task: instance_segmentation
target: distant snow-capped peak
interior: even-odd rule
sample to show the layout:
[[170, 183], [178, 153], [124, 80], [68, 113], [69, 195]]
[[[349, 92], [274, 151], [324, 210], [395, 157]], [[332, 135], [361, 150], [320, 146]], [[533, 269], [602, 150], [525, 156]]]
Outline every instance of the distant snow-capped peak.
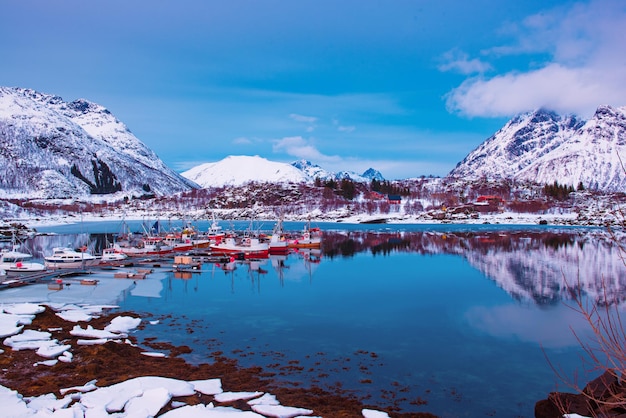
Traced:
[[219, 187], [227, 185], [240, 185], [250, 182], [274, 182], [283, 183], [287, 182], [298, 183], [302, 182], [311, 183], [318, 179], [323, 181], [348, 179], [358, 182], [368, 182], [374, 179], [385, 180], [379, 172], [371, 168], [361, 175], [348, 171], [341, 171], [334, 174], [307, 160], [299, 160], [290, 164], [271, 161], [259, 156], [229, 156], [220, 161], [212, 163], [204, 163], [182, 173], [183, 176], [203, 187]]
[[292, 182], [297, 183], [311, 181], [306, 174], [289, 164], [270, 161], [259, 156], [240, 156], [229, 156], [218, 162], [201, 164], [180, 174], [185, 177], [203, 187], [219, 187], [229, 185], [241, 185], [252, 181], [259, 182], [272, 182], [281, 183]]
[[304, 173], [310, 179], [330, 180], [334, 177], [333, 173], [329, 172], [318, 165], [314, 164], [307, 160], [302, 159], [297, 161], [292, 162], [291, 165], [299, 170]]

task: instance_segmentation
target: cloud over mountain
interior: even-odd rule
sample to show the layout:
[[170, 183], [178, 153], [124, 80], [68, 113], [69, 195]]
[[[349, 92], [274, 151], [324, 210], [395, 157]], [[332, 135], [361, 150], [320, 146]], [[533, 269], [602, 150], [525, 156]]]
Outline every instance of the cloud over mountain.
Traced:
[[[626, 92], [626, 30], [626, 3], [619, 0], [595, 0], [584, 3], [580, 3], [568, 9], [557, 7], [549, 11], [529, 16], [519, 23], [505, 25], [501, 31], [504, 43], [483, 51], [479, 61], [494, 68], [503, 67], [496, 64], [508, 59], [533, 54], [544, 54], [547, 58], [542, 62], [533, 61], [525, 67], [513, 67], [498, 73], [468, 78], [461, 85], [449, 92], [446, 98], [448, 109], [471, 117], [482, 116], [509, 116], [541, 107], [552, 109], [560, 113], [575, 113], [589, 118], [599, 103], [622, 105]], [[441, 69], [461, 68], [465, 64], [478, 61], [461, 54], [462, 60], [456, 56], [448, 55], [448, 61]]]

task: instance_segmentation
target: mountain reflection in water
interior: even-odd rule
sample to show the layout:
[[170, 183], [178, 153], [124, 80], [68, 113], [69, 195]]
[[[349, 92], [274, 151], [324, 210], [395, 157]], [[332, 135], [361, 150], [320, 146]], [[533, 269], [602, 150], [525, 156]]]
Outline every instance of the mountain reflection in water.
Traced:
[[395, 252], [430, 254], [453, 254], [462, 256], [474, 267], [493, 280], [516, 300], [533, 302], [539, 305], [553, 305], [564, 300], [569, 300], [580, 291], [598, 304], [619, 303], [626, 299], [626, 271], [622, 250], [613, 237], [603, 231], [595, 229], [569, 231], [556, 229], [542, 232], [533, 230], [464, 232], [374, 232], [368, 231], [326, 232], [324, 236], [324, 257], [350, 257], [361, 252], [369, 252], [374, 256], [385, 256]]

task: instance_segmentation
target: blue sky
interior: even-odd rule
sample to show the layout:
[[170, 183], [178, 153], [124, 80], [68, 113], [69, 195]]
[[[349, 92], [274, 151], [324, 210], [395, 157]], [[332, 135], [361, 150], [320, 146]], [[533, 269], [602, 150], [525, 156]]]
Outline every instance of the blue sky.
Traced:
[[297, 0], [61, 1], [0, 0], [2, 19], [0, 27], [0, 85], [25, 87], [60, 96], [67, 102], [81, 97], [105, 106], [166, 163], [179, 172], [205, 162], [215, 162], [229, 155], [259, 155], [273, 161], [289, 162], [305, 158], [329, 170], [363, 171], [371, 166], [390, 179], [446, 174], [467, 154], [495, 132], [514, 114], [544, 107], [589, 118], [599, 105], [626, 106], [626, 0], [573, 1], [527, 0], [397, 0], [385, 1], [363, 0]]

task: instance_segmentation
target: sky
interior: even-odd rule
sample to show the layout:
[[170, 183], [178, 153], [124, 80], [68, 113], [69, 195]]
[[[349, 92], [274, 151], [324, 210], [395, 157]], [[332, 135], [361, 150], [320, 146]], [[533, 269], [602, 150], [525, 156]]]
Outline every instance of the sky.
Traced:
[[106, 107], [169, 166], [179, 173], [202, 163], [218, 161], [230, 155], [258, 155], [272, 161], [291, 162], [304, 158], [330, 171], [348, 170], [361, 173], [372, 166], [388, 179], [446, 175], [464, 157], [503, 126], [514, 115], [543, 107], [589, 119], [599, 105], [626, 106], [626, 0], [559, 1], [543, 0], [387, 0], [264, 0], [92, 1], [0, 0], [0, 86], [29, 88], [60, 96], [67, 101], [83, 98]]

